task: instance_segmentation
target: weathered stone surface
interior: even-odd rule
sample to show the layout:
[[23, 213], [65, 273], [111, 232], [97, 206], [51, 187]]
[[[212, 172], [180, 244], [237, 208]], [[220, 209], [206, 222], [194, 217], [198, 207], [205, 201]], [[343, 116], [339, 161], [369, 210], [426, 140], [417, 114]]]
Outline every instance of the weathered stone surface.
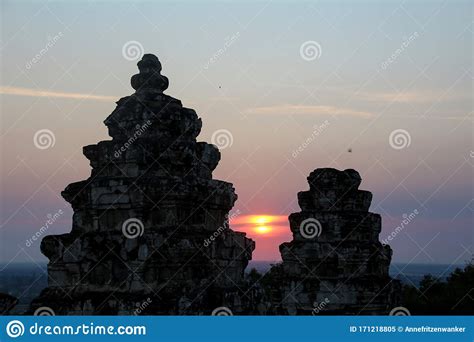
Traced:
[[232, 184], [211, 178], [221, 157], [217, 146], [196, 140], [203, 124], [194, 110], [183, 107], [180, 101], [162, 93], [168, 86], [168, 79], [161, 74], [161, 64], [155, 56], [146, 54], [138, 64], [139, 73], [132, 77], [131, 83], [136, 92], [119, 100], [116, 108], [104, 122], [112, 139], [84, 147], [84, 155], [89, 159], [92, 170], [89, 179], [68, 185], [62, 194], [74, 210], [71, 233], [45, 237], [41, 244], [42, 253], [48, 257], [48, 287], [31, 303], [30, 314], [40, 307], [49, 307], [57, 314], [91, 315], [176, 314], [191, 315], [210, 314], [215, 308], [228, 307], [236, 314], [386, 314], [395, 304], [398, 284], [389, 277], [388, 272], [392, 252], [389, 246], [383, 246], [378, 239], [381, 227], [381, 215], [368, 212], [373, 194], [358, 189], [362, 177], [354, 170], [317, 169], [308, 176], [309, 190], [297, 193], [301, 211], [288, 216], [294, 239], [279, 246], [283, 262], [272, 267], [263, 279], [251, 271], [245, 279], [244, 271], [255, 247], [254, 242], [241, 233], [228, 228], [228, 215], [237, 198]]
[[212, 179], [212, 172], [220, 160], [220, 152], [214, 145], [195, 141], [203, 125], [194, 110], [183, 107], [180, 101], [162, 93], [168, 86], [168, 79], [160, 74], [161, 64], [156, 56], [144, 55], [138, 66], [140, 72], [132, 77], [131, 83], [136, 92], [119, 100], [116, 108], [104, 122], [112, 139], [84, 147], [84, 154], [90, 161], [92, 171], [89, 179], [68, 185], [62, 194], [74, 210], [72, 231], [67, 234], [44, 237], [40, 249], [49, 259], [49, 285], [32, 304], [32, 310], [41, 306], [51, 307], [57, 314], [133, 314], [140, 303], [149, 303], [141, 314], [210, 314], [215, 307], [228, 306], [236, 313], [243, 310], [240, 303], [239, 285], [243, 280], [244, 272], [254, 248], [254, 242], [243, 235], [226, 227], [208, 247], [202, 243], [220, 227], [227, 226], [228, 214], [237, 198], [232, 184]]
[[18, 303], [18, 299], [8, 294], [2, 293], [0, 293], [0, 315], [8, 315]]
[[360, 175], [354, 170], [339, 171], [335, 169], [326, 168], [313, 171], [308, 178], [310, 190], [298, 193], [299, 204], [303, 211], [289, 215], [290, 228], [293, 234], [293, 240], [279, 245], [283, 262], [273, 267], [267, 275], [267, 285], [266, 292], [272, 307], [271, 313], [278, 314], [386, 314], [394, 305], [399, 284], [391, 279], [388, 274], [392, 252], [390, 247], [382, 245], [378, 238], [381, 228], [381, 215], [368, 212], [372, 196], [370, 192], [358, 190], [361, 180]]

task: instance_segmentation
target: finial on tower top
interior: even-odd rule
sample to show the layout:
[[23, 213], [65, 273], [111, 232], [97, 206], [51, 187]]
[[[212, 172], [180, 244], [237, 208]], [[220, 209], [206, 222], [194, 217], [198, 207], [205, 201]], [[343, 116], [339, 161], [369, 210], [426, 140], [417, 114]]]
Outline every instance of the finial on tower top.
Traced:
[[137, 92], [142, 93], [144, 92], [149, 93], [161, 93], [168, 88], [169, 82], [167, 77], [161, 75], [162, 66], [159, 60], [155, 55], [151, 54], [144, 54], [141, 60], [137, 64], [139, 71], [139, 73], [132, 76], [131, 81], [131, 85]]

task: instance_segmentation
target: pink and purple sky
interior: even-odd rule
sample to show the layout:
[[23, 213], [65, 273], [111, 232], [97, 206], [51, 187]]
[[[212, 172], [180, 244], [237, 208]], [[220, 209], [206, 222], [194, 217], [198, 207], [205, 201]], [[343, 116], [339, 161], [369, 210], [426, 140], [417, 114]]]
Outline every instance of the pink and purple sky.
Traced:
[[[371, 211], [383, 215], [382, 241], [402, 223], [403, 214], [419, 213], [391, 242], [395, 262], [444, 263], [462, 263], [472, 258], [474, 196], [472, 6], [468, 1], [444, 2], [365, 1], [343, 2], [172, 2], [151, 3], [135, 2], [49, 2], [41, 1], [2, 1], [1, 70], [0, 90], [1, 106], [1, 195], [0, 262], [47, 261], [39, 249], [40, 242], [26, 243], [46, 222], [50, 213], [64, 212], [45, 234], [60, 234], [70, 231], [72, 211], [59, 194], [67, 184], [88, 178], [90, 171], [88, 161], [82, 155], [82, 146], [110, 138], [102, 122], [115, 106], [114, 101], [133, 92], [129, 84], [130, 77], [137, 72], [136, 61], [124, 57], [122, 50], [126, 42], [137, 41], [145, 53], [155, 53], [160, 59], [171, 84], [166, 93], [181, 100], [185, 106], [194, 108], [204, 121], [199, 140], [210, 142], [214, 132], [223, 128], [232, 134], [232, 145], [221, 149], [222, 159], [213, 177], [234, 183], [239, 198], [234, 209], [241, 213], [232, 224], [233, 229], [245, 231], [258, 242], [253, 260], [279, 260], [278, 244], [291, 239], [286, 217], [298, 209], [296, 193], [308, 188], [306, 178], [311, 171], [318, 167], [355, 168], [363, 178], [361, 188], [374, 194]], [[42, 128], [54, 133], [54, 145], [44, 150], [35, 147], [34, 136]], [[400, 128], [410, 143], [398, 150], [390, 145], [390, 134]], [[304, 46], [309, 41], [317, 56], [305, 55]], [[255, 218], [263, 216], [272, 222], [255, 223]], [[311, 143], [295, 153], [308, 138]]]

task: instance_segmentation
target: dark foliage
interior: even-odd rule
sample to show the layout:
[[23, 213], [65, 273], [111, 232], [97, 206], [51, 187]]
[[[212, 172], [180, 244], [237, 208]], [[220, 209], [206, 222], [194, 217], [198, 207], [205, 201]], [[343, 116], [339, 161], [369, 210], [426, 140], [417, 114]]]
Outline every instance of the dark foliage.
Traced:
[[403, 290], [403, 306], [410, 310], [412, 315], [474, 315], [474, 264], [471, 262], [464, 267], [464, 269], [457, 268], [452, 274], [447, 277], [446, 281], [442, 281], [430, 275], [425, 275], [418, 288], [408, 285], [404, 285]]

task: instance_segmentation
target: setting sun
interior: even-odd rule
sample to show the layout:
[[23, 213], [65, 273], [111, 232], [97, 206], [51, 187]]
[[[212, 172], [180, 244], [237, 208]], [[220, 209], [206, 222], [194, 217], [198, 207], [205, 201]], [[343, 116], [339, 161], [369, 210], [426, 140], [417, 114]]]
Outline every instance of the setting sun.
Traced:
[[254, 225], [254, 231], [259, 234], [266, 234], [271, 232], [272, 230], [271, 226], [267, 225], [276, 219], [272, 217], [274, 216], [264, 215], [260, 216], [256, 215], [251, 217], [251, 221]]
[[287, 217], [280, 215], [274, 215], [263, 214], [259, 215], [245, 215], [237, 217], [231, 222], [234, 226], [239, 227], [244, 231], [251, 234], [270, 236], [279, 235], [279, 228], [286, 225], [285, 224], [287, 221]]
[[259, 215], [254, 215], [250, 217], [252, 218], [251, 219], [252, 223], [258, 224], [262, 224], [268, 223], [272, 221], [272, 216], [267, 215], [257, 216]]
[[267, 226], [261, 225], [263, 226], [258, 226], [254, 229], [257, 233], [261, 234], [265, 234], [271, 232], [272, 229], [268, 226]]

